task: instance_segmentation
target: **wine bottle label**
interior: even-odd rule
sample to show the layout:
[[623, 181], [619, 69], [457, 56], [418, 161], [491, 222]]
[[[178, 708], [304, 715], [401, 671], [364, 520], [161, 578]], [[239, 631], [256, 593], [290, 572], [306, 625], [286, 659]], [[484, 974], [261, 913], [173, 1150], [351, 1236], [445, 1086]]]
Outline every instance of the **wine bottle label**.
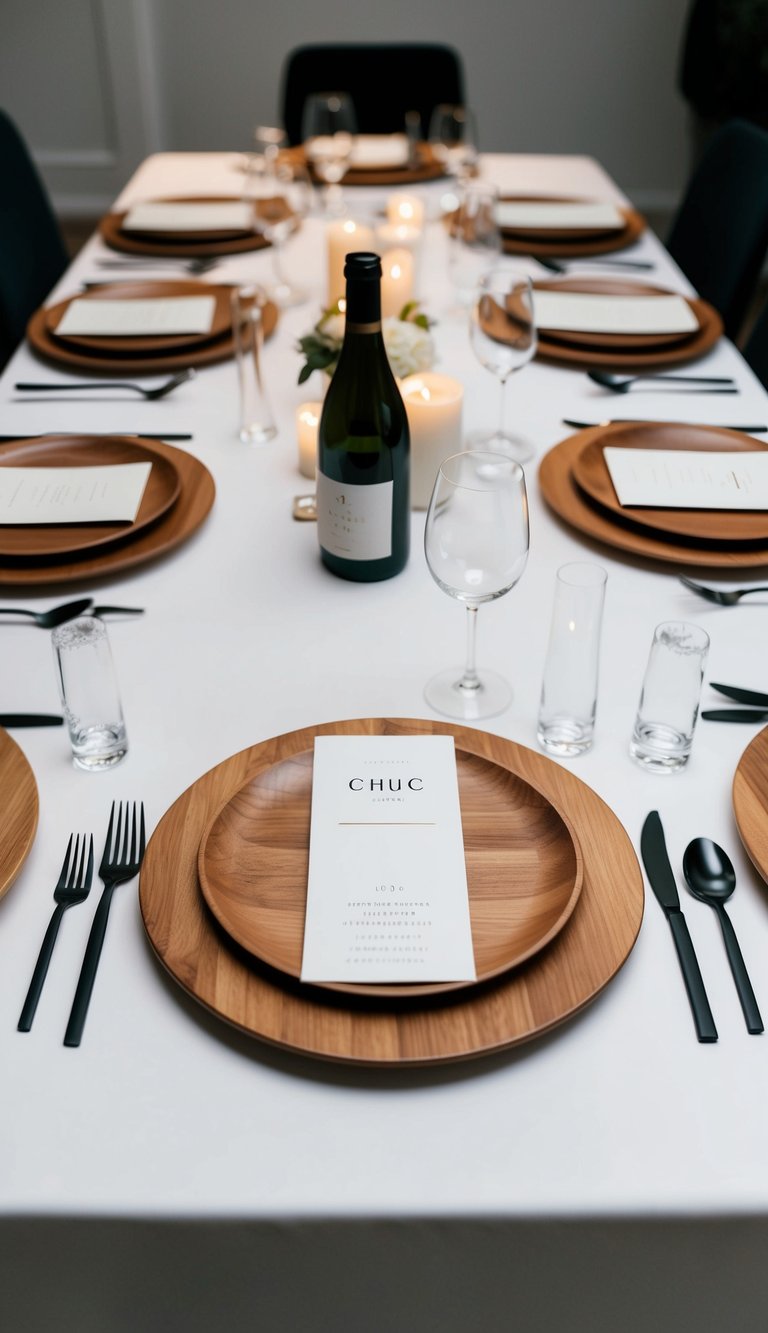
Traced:
[[347, 560], [360, 561], [386, 559], [392, 555], [392, 517], [394, 485], [392, 481], [367, 485], [350, 485], [331, 479], [318, 470], [316, 481], [318, 534], [320, 546], [330, 554]]

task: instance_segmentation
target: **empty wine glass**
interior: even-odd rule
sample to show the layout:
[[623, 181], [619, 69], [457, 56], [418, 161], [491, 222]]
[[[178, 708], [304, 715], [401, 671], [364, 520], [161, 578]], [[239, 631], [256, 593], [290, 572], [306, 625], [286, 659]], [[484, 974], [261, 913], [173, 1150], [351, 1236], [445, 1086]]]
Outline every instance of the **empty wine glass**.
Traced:
[[302, 119], [302, 135], [306, 157], [317, 177], [325, 184], [324, 201], [326, 212], [333, 214], [342, 211], [343, 201], [340, 183], [346, 171], [352, 154], [357, 127], [354, 107], [350, 96], [345, 92], [311, 93], [304, 103]]
[[459, 180], [465, 179], [475, 172], [478, 157], [476, 119], [473, 111], [465, 105], [441, 104], [435, 107], [430, 120], [429, 139], [434, 157], [443, 164], [445, 171]]
[[270, 242], [274, 282], [267, 287], [267, 295], [282, 308], [300, 304], [309, 297], [305, 289], [291, 282], [284, 269], [283, 258], [286, 244], [297, 231], [310, 210], [312, 198], [312, 187], [307, 168], [300, 162], [275, 158], [263, 175], [247, 178], [243, 196], [253, 207], [253, 228]]
[[441, 589], [467, 606], [467, 651], [465, 667], [446, 670], [434, 677], [425, 688], [425, 699], [437, 711], [452, 718], [477, 719], [504, 712], [511, 700], [512, 691], [504, 677], [486, 670], [480, 677], [475, 666], [476, 623], [479, 604], [500, 598], [518, 582], [525, 568], [529, 544], [528, 502], [523, 470], [512, 458], [489, 452], [475, 451], [452, 455], [441, 464], [432, 495], [425, 528], [425, 553], [429, 571]]
[[529, 362], [535, 354], [537, 343], [532, 282], [529, 276], [521, 270], [500, 265], [486, 273], [480, 280], [470, 318], [470, 341], [478, 361], [501, 381], [501, 394], [499, 425], [497, 430], [471, 437], [473, 445], [508, 455], [520, 462], [526, 462], [534, 454], [530, 442], [505, 430], [506, 384], [511, 375]]
[[448, 267], [450, 276], [460, 305], [466, 307], [473, 303], [480, 278], [497, 263], [501, 255], [501, 236], [496, 219], [498, 190], [492, 185], [469, 182], [461, 188], [457, 208], [448, 216], [449, 236]]
[[286, 132], [282, 127], [274, 126], [256, 125], [253, 130], [254, 151], [244, 154], [242, 166], [248, 182], [263, 175], [269, 171], [277, 159], [281, 149], [286, 146], [287, 140]]

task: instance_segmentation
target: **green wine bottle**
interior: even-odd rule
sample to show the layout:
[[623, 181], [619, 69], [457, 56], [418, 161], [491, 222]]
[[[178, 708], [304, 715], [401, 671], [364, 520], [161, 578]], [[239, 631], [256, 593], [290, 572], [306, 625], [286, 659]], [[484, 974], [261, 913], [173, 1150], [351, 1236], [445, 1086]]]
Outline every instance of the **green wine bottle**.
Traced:
[[346, 256], [345, 275], [347, 281], [345, 336], [338, 363], [325, 399], [318, 432], [317, 523], [322, 562], [334, 573], [350, 580], [375, 582], [399, 574], [408, 559], [410, 531], [409, 475], [409, 430], [405, 408], [387, 358], [381, 327], [381, 257], [372, 253], [353, 253]]

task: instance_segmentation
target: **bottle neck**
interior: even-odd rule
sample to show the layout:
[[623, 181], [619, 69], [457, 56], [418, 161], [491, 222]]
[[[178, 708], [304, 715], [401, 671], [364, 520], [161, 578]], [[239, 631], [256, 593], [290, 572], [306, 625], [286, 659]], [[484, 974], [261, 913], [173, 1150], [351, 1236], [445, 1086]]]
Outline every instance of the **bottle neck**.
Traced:
[[381, 298], [379, 281], [364, 280], [359, 282], [351, 278], [347, 280], [346, 299], [345, 332], [357, 334], [376, 333], [381, 332]]

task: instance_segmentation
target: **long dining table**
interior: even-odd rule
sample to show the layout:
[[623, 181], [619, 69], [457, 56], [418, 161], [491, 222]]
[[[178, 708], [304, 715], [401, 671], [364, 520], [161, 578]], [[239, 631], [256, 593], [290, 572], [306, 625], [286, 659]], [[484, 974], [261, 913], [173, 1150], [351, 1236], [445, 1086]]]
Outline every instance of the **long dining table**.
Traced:
[[[436, 586], [423, 559], [424, 512], [413, 512], [411, 559], [402, 575], [377, 585], [337, 580], [319, 562], [315, 524], [292, 519], [293, 498], [314, 488], [297, 470], [296, 406], [319, 395], [317, 381], [298, 388], [297, 339], [313, 326], [326, 296], [325, 220], [311, 215], [285, 249], [284, 267], [311, 292], [307, 303], [282, 312], [261, 364], [278, 434], [263, 447], [239, 441], [236, 364], [213, 364], [159, 403], [117, 393], [22, 395], [17, 381], [72, 379], [21, 345], [0, 378], [0, 428], [5, 436], [51, 432], [191, 433], [184, 445], [213, 475], [217, 497], [207, 521], [183, 545], [148, 564], [85, 584], [1, 588], [3, 605], [42, 608], [81, 594], [146, 610], [108, 624], [131, 747], [124, 763], [98, 776], [74, 770], [63, 729], [14, 731], [37, 779], [39, 831], [21, 873], [1, 901], [0, 1308], [4, 1329], [106, 1333], [213, 1328], [344, 1330], [571, 1330], [575, 1333], [764, 1329], [766, 1303], [768, 1038], [747, 1035], [714, 914], [685, 894], [679, 867], [688, 841], [705, 834], [726, 848], [738, 875], [731, 913], [762, 1010], [768, 1014], [768, 891], [741, 845], [732, 808], [733, 773], [758, 728], [698, 721], [690, 764], [679, 775], [653, 776], [633, 763], [627, 751], [653, 628], [666, 619], [693, 621], [712, 639], [702, 701], [716, 707], [711, 679], [768, 689], [764, 600], [723, 609], [683, 588], [677, 574], [698, 571], [622, 553], [576, 532], [547, 509], [536, 481], [540, 459], [571, 432], [564, 418], [598, 422], [614, 416], [709, 423], [768, 422], [768, 396], [735, 347], [723, 337], [694, 371], [735, 377], [738, 396], [647, 387], [614, 398], [577, 369], [533, 361], [508, 384], [508, 419], [536, 448], [527, 469], [531, 532], [529, 564], [515, 589], [480, 612], [478, 661], [512, 680], [510, 710], [478, 726], [533, 750], [556, 569], [569, 561], [597, 561], [608, 572], [595, 741], [589, 753], [561, 764], [610, 806], [637, 852], [644, 817], [657, 808], [720, 1036], [716, 1045], [697, 1042], [667, 921], [650, 893], [636, 944], [608, 986], [577, 1014], [533, 1040], [479, 1058], [420, 1067], [378, 1068], [315, 1059], [251, 1037], [195, 1002], [159, 962], [143, 928], [136, 882], [117, 890], [83, 1042], [76, 1051], [61, 1044], [97, 894], [66, 917], [31, 1034], [17, 1034], [16, 1022], [49, 914], [64, 847], [71, 831], [93, 832], [99, 855], [113, 799], [144, 800], [149, 833], [190, 784], [229, 756], [284, 732], [357, 718], [435, 718], [422, 698], [427, 678], [463, 656], [462, 608]], [[447, 234], [437, 215], [445, 181], [418, 187], [429, 213], [417, 292], [434, 323], [437, 369], [464, 384], [464, 432], [496, 425], [499, 385], [475, 358], [447, 276]], [[627, 203], [622, 191], [590, 157], [483, 155], [481, 177], [520, 195], [559, 194]], [[234, 195], [243, 187], [238, 153], [160, 153], [143, 162], [115, 206], [161, 197]], [[0, 625], [0, 703], [3, 709], [56, 712], [59, 704], [48, 632], [26, 624]], [[72, 263], [51, 300], [116, 274], [99, 263], [114, 255], [96, 234]], [[690, 295], [690, 286], [649, 229], [631, 251], [653, 267], [642, 279]], [[269, 282], [271, 257], [264, 251], [228, 256], [206, 276], [210, 282]], [[393, 189], [347, 190], [349, 213], [371, 216]], [[765, 582], [752, 570], [703, 572], [704, 582]], [[136, 276], [179, 276], [177, 265], [136, 264]]]

